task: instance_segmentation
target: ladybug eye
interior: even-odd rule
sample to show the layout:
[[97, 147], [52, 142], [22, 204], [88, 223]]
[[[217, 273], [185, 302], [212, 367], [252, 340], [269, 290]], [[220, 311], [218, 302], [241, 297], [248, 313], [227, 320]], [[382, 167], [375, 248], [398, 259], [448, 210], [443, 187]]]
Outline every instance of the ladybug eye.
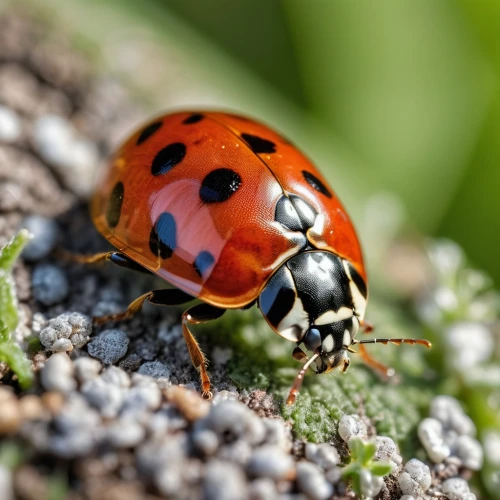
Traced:
[[318, 329], [314, 328], [310, 328], [307, 332], [304, 339], [304, 344], [308, 350], [313, 351], [314, 351], [321, 346], [321, 337], [320, 332]]

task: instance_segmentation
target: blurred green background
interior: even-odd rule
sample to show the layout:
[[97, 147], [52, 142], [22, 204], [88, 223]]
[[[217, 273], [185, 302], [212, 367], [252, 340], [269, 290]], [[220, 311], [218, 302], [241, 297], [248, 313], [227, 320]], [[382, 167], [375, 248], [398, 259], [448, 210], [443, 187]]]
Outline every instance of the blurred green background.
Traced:
[[[426, 234], [450, 237], [462, 246], [475, 265], [486, 270], [499, 284], [500, 192], [500, 1], [494, 0], [308, 0], [31, 0], [26, 3], [55, 12], [51, 17], [71, 32], [83, 33], [105, 66], [130, 81], [154, 114], [166, 108], [211, 107], [235, 109], [265, 121], [284, 132], [320, 165], [359, 226], [365, 228], [370, 198], [389, 193], [404, 227]], [[371, 242], [361, 235], [366, 250]]]

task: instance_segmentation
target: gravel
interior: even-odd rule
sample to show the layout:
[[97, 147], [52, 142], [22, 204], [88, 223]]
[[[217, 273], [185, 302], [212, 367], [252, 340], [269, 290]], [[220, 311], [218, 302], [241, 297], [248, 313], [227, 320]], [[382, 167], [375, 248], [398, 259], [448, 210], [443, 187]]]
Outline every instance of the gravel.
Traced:
[[471, 492], [468, 484], [466, 480], [461, 478], [451, 478], [443, 482], [442, 488], [442, 492], [447, 496], [449, 500], [475, 500], [476, 496]]
[[80, 313], [75, 312], [73, 313], [64, 313], [49, 321], [46, 327], [42, 329], [39, 335], [41, 343], [48, 349], [54, 351], [71, 351], [74, 347], [79, 348], [83, 347], [89, 341], [92, 330], [92, 323], [91, 318]]
[[367, 430], [366, 426], [359, 416], [355, 415], [343, 415], [339, 423], [338, 430], [339, 434], [344, 441], [347, 442], [354, 437], [359, 437], [363, 439], [367, 439]]
[[65, 273], [60, 267], [52, 264], [40, 264], [34, 268], [32, 279], [32, 292], [35, 300], [47, 306], [49, 306], [60, 303], [68, 296], [69, 290], [69, 284]]
[[53, 251], [58, 241], [60, 235], [60, 231], [56, 222], [52, 219], [38, 215], [31, 215], [24, 218], [20, 226], [27, 229], [34, 237], [24, 249], [22, 255], [24, 259], [31, 262], [35, 262], [45, 258]]
[[117, 362], [126, 355], [129, 343], [128, 337], [125, 331], [118, 329], [110, 329], [102, 332], [91, 341], [88, 345], [88, 352], [91, 356], [100, 359], [105, 365], [111, 365]]
[[427, 491], [431, 484], [431, 475], [429, 467], [425, 464], [417, 459], [412, 459], [407, 462], [402, 473], [398, 476], [398, 482], [401, 489], [404, 494], [420, 497]]
[[171, 374], [169, 368], [162, 363], [158, 361], [145, 362], [139, 369], [137, 373], [155, 378], [170, 378]]
[[75, 381], [73, 378], [74, 368], [73, 364], [66, 353], [61, 352], [53, 354], [48, 360], [41, 373], [41, 381], [44, 387], [48, 391], [56, 391], [66, 393], [75, 389], [76, 385]]

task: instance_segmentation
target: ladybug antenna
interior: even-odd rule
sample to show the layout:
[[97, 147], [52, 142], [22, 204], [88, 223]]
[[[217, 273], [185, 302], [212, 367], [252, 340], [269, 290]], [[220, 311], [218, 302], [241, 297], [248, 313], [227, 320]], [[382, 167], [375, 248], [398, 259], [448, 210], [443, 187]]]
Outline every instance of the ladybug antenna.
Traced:
[[314, 361], [319, 357], [319, 353], [315, 353], [305, 364], [302, 368], [298, 373], [290, 390], [286, 403], [288, 405], [294, 404], [297, 396], [301, 387], [305, 374], [307, 370]]
[[400, 345], [404, 343], [412, 344], [412, 345], [416, 344], [423, 345], [429, 348], [432, 346], [431, 342], [427, 340], [423, 339], [417, 339], [399, 338], [397, 339], [391, 338], [387, 339], [374, 339], [360, 340], [354, 339], [352, 344], [370, 344], [381, 343], [385, 345], [389, 343], [394, 343], [392, 344]]

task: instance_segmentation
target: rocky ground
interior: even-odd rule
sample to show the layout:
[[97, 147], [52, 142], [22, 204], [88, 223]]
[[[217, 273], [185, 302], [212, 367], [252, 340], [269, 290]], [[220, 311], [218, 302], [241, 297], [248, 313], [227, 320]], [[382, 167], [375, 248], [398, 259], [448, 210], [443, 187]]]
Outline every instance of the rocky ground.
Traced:
[[[305, 442], [273, 393], [238, 385], [227, 368], [235, 350], [202, 334], [201, 343], [211, 362], [210, 368], [215, 396], [209, 403], [198, 396], [198, 376], [190, 364], [179, 324], [179, 311], [150, 307], [133, 320], [95, 328], [90, 317], [121, 311], [131, 299], [153, 287], [153, 278], [106, 266], [88, 267], [64, 262], [53, 254], [58, 247], [89, 253], [109, 248], [92, 227], [86, 207], [97, 169], [123, 132], [143, 115], [125, 88], [111, 78], [97, 74], [87, 59], [71, 47], [70, 42], [15, 11], [0, 17], [0, 248], [23, 226], [35, 236], [13, 270], [21, 319], [13, 339], [28, 352], [36, 375], [32, 389], [21, 390], [17, 378], [5, 363], [0, 363], [0, 489], [3, 499], [115, 499], [126, 500], [164, 498], [193, 499], [305, 499], [354, 498], [353, 485], [366, 497], [411, 499], [426, 498], [473, 499], [467, 480], [482, 465], [482, 449], [475, 437], [475, 427], [455, 399], [443, 396], [433, 399], [429, 418], [420, 422], [418, 436], [427, 454], [404, 462], [392, 438], [377, 435], [374, 424], [362, 411], [346, 413], [328, 429], [323, 443]], [[366, 445], [356, 450], [356, 438], [376, 443], [371, 455]], [[343, 467], [351, 460], [358, 467], [348, 478]], [[376, 465], [390, 464], [392, 473], [382, 472]]]

